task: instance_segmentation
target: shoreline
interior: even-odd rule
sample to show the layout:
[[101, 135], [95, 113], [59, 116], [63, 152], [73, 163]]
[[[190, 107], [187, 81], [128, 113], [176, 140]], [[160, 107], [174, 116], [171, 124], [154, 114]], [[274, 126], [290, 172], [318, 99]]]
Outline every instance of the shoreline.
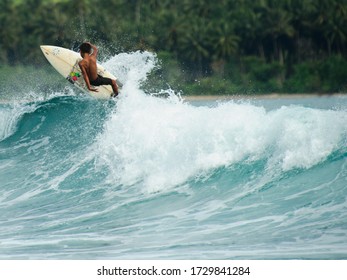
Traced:
[[323, 94], [313, 93], [309, 93], [295, 94], [297, 93], [289, 94], [272, 93], [270, 94], [265, 94], [243, 95], [192, 95], [182, 96], [182, 99], [186, 101], [207, 101], [228, 100], [232, 100], [253, 99], [257, 100], [260, 99], [297, 99], [317, 97], [347, 97], [347, 94], [341, 93]]
[[[327, 94], [311, 93], [307, 93], [295, 94], [297, 93], [290, 94], [272, 93], [270, 94], [265, 94], [243, 95], [185, 95], [181, 95], [182, 100], [188, 102], [218, 101], [241, 100], [262, 100], [285, 99], [295, 99], [316, 98], [342, 97], [347, 97], [347, 93], [335, 93]], [[7, 104], [14, 101], [10, 99], [11, 100], [0, 99], [0, 104]], [[31, 102], [35, 100], [15, 100], [16, 102]]]

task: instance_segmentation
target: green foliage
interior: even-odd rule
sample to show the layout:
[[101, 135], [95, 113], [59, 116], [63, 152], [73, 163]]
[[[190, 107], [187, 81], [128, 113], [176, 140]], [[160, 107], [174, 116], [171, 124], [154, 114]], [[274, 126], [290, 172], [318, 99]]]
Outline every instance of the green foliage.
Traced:
[[325, 60], [317, 61], [309, 61], [295, 65], [294, 68], [294, 73], [286, 82], [284, 87], [289, 92], [319, 92], [323, 93], [340, 92], [347, 92], [347, 60], [339, 55], [334, 55]]
[[319, 72], [319, 76], [322, 83], [321, 88], [323, 92], [347, 92], [347, 60], [342, 57], [343, 56], [338, 55], [334, 55], [325, 60], [320, 63]]
[[178, 87], [191, 94], [201, 93], [205, 87], [210, 94], [285, 92], [325, 92], [346, 91], [347, 69], [346, 65], [347, 49], [347, 0], [236, 0], [232, 1], [184, 0], [177, 1], [161, 0], [25, 0], [0, 0], [0, 65], [47, 65], [38, 46], [42, 44], [60, 45], [75, 50], [83, 40], [92, 41], [102, 49], [101, 55], [108, 56], [118, 52], [140, 50], [155, 51], [162, 62], [162, 68], [151, 75], [149, 83], [154, 87], [155, 83], [170, 84], [173, 88]]
[[7, 66], [2, 65], [0, 68], [1, 94], [2, 97], [9, 95], [21, 93], [27, 93], [31, 91], [36, 92], [42, 92], [49, 93], [54, 90], [62, 90], [68, 85], [65, 79], [56, 73], [54, 69], [48, 65], [44, 67], [37, 68], [33, 66]]
[[307, 61], [294, 66], [293, 74], [285, 83], [285, 88], [287, 88], [288, 92], [319, 92], [321, 88], [321, 81], [319, 75], [318, 67], [318, 63], [314, 61]]

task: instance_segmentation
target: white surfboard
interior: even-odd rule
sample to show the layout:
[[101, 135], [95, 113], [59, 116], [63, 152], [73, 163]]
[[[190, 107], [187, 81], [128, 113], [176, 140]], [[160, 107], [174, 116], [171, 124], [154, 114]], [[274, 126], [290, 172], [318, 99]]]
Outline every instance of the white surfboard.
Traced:
[[[40, 46], [43, 53], [52, 66], [64, 77], [75, 86], [94, 97], [100, 99], [106, 99], [110, 98], [113, 91], [111, 86], [107, 85], [96, 87], [98, 90], [98, 92], [89, 91], [86, 85], [80, 68], [78, 64], [82, 59], [79, 53], [73, 51], [65, 48], [55, 46], [44, 45]], [[116, 80], [116, 78], [103, 67], [97, 63], [98, 74], [104, 77], [110, 78]], [[121, 84], [117, 81], [118, 85], [120, 89]]]

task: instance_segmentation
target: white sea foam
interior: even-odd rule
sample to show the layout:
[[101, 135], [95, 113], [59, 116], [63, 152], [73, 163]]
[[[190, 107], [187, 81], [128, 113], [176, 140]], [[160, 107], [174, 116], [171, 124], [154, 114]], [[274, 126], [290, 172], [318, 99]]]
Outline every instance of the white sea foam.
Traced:
[[148, 73], [155, 67], [156, 59], [151, 53], [138, 53], [116, 56], [106, 63], [111, 70], [115, 62], [128, 68], [121, 74], [124, 84], [123, 91], [116, 109], [105, 124], [103, 133], [99, 137], [96, 150], [99, 163], [104, 164], [111, 170], [110, 174], [117, 183], [129, 185], [142, 181], [147, 191], [157, 191], [184, 183], [188, 179], [214, 168], [227, 167], [245, 160], [250, 161], [266, 158], [270, 169], [275, 167], [285, 172], [294, 168], [309, 168], [325, 159], [346, 139], [347, 123], [347, 116], [345, 112], [295, 107], [284, 107], [268, 112], [263, 107], [246, 104], [235, 103], [231, 101], [214, 107], [197, 107], [180, 102], [179, 98], [163, 99], [147, 95], [139, 88]]
[[280, 161], [282, 166], [283, 170], [289, 170], [295, 168], [308, 168], [324, 160], [341, 145], [346, 144], [347, 116], [345, 112], [326, 110], [313, 109], [300, 107], [285, 107], [270, 113], [271, 125], [279, 128], [278, 133], [274, 135], [273, 141], [276, 145], [274, 158]]

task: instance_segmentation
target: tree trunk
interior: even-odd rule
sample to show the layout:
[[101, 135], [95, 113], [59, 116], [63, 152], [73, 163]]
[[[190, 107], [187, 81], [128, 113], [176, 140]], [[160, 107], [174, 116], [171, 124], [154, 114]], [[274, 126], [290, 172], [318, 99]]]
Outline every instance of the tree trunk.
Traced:
[[258, 48], [260, 56], [263, 60], [264, 62], [265, 60], [265, 56], [264, 47], [262, 43], [259, 43]]
[[137, 25], [139, 25], [141, 21], [141, 6], [142, 0], [138, 0], [136, 1], [135, 12], [135, 21]]
[[284, 64], [284, 56], [283, 51], [281, 45], [279, 45], [278, 48], [278, 52], [279, 62], [282, 67]]

